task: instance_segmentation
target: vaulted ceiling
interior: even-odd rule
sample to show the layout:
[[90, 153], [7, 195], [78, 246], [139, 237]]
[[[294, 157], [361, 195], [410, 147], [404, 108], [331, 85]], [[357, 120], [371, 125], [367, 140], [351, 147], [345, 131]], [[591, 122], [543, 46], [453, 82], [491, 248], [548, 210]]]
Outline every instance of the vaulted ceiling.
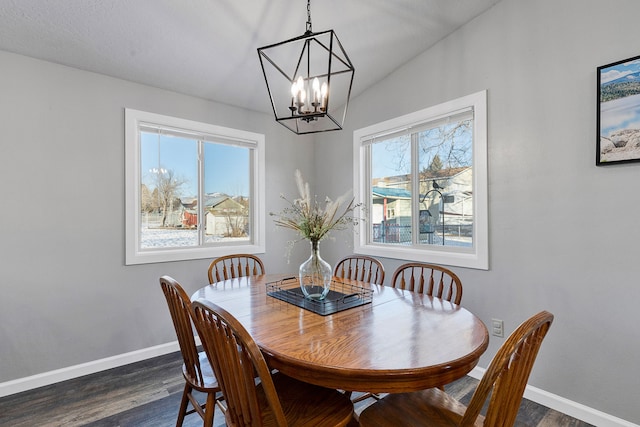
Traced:
[[[114, 77], [257, 111], [270, 111], [270, 105], [256, 50], [260, 47], [304, 34], [307, 17], [307, 1], [301, 0], [0, 0], [0, 49]], [[354, 96], [362, 92], [417, 55], [496, 4], [500, 0], [311, 0], [313, 32], [334, 29], [356, 69], [353, 90]]]

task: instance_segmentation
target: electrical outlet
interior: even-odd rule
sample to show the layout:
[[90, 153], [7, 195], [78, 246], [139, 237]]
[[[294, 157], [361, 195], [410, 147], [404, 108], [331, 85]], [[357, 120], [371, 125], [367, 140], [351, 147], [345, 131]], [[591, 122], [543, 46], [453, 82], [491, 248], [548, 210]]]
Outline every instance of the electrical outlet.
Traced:
[[504, 329], [503, 320], [499, 319], [492, 319], [492, 335], [498, 337], [504, 337]]

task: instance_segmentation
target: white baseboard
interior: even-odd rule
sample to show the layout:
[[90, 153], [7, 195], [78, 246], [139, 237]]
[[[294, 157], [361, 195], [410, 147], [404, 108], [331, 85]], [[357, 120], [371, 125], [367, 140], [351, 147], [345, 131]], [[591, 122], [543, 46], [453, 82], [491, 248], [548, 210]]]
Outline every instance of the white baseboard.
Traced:
[[31, 376], [5, 382], [0, 384], [0, 397], [2, 397], [48, 385], [117, 367], [174, 352], [179, 350], [178, 341], [160, 345], [101, 359], [73, 366], [63, 368]]
[[[578, 403], [529, 385], [525, 389], [524, 397], [532, 401], [565, 414], [598, 427], [640, 427], [638, 425], [594, 409]], [[486, 369], [475, 367], [468, 375], [480, 381]]]
[[[169, 343], [143, 349], [64, 368], [6, 382], [0, 384], [0, 397], [6, 396], [94, 373], [174, 352], [179, 350], [179, 344], [175, 341]], [[532, 386], [527, 386], [524, 395], [527, 399], [598, 427], [640, 427], [638, 425], [553, 394]], [[476, 367], [468, 375], [474, 378], [481, 379], [486, 369]], [[197, 346], [201, 341], [196, 337]]]

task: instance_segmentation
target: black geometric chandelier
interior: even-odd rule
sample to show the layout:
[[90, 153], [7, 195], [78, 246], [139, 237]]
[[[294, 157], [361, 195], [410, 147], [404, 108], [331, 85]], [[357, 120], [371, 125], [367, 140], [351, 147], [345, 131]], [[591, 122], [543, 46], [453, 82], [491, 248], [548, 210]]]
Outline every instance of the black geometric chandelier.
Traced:
[[310, 0], [307, 0], [307, 20], [305, 33], [298, 37], [257, 49], [276, 121], [297, 134], [315, 133], [342, 129], [346, 115], [355, 70], [352, 64], [333, 30], [316, 33], [312, 32], [310, 8]]

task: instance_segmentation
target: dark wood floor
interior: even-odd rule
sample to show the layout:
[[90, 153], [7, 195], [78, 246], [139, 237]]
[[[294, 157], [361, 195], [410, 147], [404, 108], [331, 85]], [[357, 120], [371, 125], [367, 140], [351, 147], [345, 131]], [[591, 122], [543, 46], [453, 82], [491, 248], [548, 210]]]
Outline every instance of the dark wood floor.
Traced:
[[[29, 391], [5, 397], [0, 399], [0, 426], [20, 427], [25, 426], [90, 426], [94, 427], [139, 426], [157, 427], [174, 426], [184, 383], [181, 373], [181, 357], [178, 352], [167, 355]], [[516, 423], [517, 427], [586, 427], [590, 425], [524, 399]], [[446, 387], [447, 391], [464, 403], [468, 402], [478, 381], [470, 377], [466, 377]], [[184, 427], [201, 426], [203, 421], [194, 413], [185, 419]], [[214, 426], [220, 427], [225, 425], [223, 416], [219, 412], [215, 414]], [[368, 400], [355, 405], [358, 413], [372, 401]]]

